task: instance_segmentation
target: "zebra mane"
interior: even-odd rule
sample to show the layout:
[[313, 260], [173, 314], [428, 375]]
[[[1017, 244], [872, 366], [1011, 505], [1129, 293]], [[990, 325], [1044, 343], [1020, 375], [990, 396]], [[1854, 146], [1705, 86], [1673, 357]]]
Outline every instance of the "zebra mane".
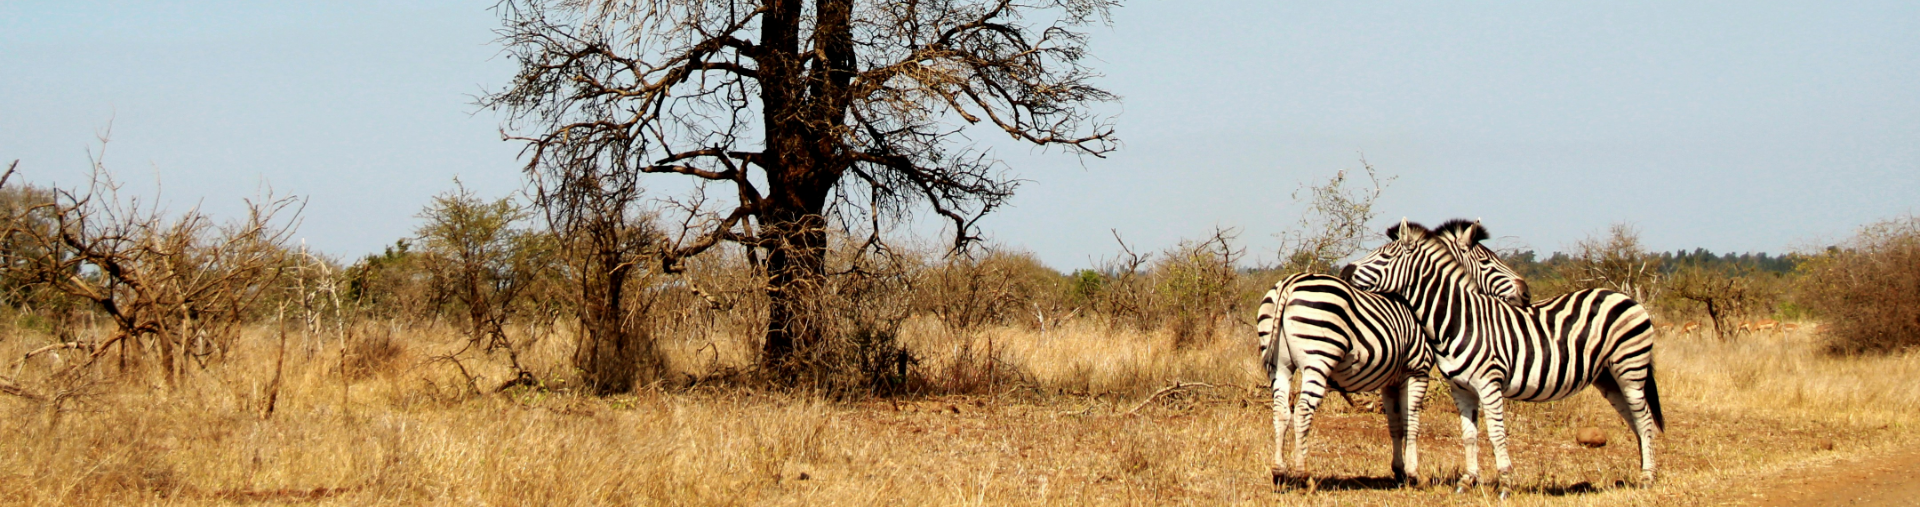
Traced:
[[[1412, 234], [1417, 242], [1446, 242], [1439, 234], [1418, 223], [1405, 223], [1405, 229]], [[1468, 273], [1473, 273], [1473, 265], [1462, 260], [1453, 253], [1452, 248], [1441, 247], [1439, 256]], [[1454, 219], [1440, 226], [1440, 230], [1454, 230], [1463, 227], [1471, 227], [1471, 221], [1461, 221], [1461, 219]], [[1400, 225], [1395, 225], [1386, 229], [1386, 239], [1400, 241]], [[1483, 231], [1476, 234], [1484, 234], [1484, 229], [1479, 229]]]
[[1464, 231], [1471, 231], [1471, 235], [1467, 237], [1471, 242], [1476, 243], [1489, 239], [1490, 235], [1484, 226], [1476, 227], [1479, 222], [1463, 219], [1453, 219], [1444, 223], [1433, 231], [1437, 234], [1446, 234], [1451, 233], [1456, 235]]
[[1386, 234], [1389, 239], [1396, 241], [1400, 239], [1400, 233], [1403, 225], [1404, 225], [1420, 239], [1425, 239], [1434, 237], [1434, 233], [1417, 222], [1406, 222], [1403, 224], [1398, 224], [1392, 226], [1387, 229]]

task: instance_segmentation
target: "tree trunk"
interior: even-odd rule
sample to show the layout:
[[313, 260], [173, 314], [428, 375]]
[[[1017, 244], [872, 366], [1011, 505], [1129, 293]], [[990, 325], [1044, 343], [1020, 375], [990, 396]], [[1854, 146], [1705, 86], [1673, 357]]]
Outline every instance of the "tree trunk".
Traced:
[[180, 352], [174, 341], [175, 336], [168, 336], [175, 333], [162, 331], [152, 334], [158, 350], [165, 385], [170, 391], [176, 388], [182, 360], [177, 357]]
[[1723, 340], [1727, 339], [1729, 333], [1725, 328], [1725, 324], [1722, 313], [1715, 303], [1715, 298], [1709, 297], [1704, 300], [1710, 319], [1714, 326], [1716, 338]]
[[800, 214], [777, 224], [770, 224], [766, 229], [768, 236], [775, 243], [767, 258], [769, 312], [763, 352], [763, 364], [773, 371], [784, 374], [791, 373], [821, 339], [824, 331], [820, 321], [819, 292], [824, 289], [826, 239], [824, 218], [817, 214]]
[[624, 290], [635, 266], [620, 237], [622, 224], [611, 222], [589, 231], [597, 237], [588, 241], [591, 249], [582, 278], [581, 339], [574, 358], [575, 365], [581, 370], [585, 382], [594, 393], [602, 395], [630, 392], [645, 373], [650, 373], [654, 365], [652, 344], [641, 329], [629, 329], [624, 306]]
[[851, 3], [845, 0], [815, 0], [816, 24], [811, 34], [825, 53], [827, 69], [808, 70], [809, 55], [800, 54], [800, 27], [804, 12], [802, 0], [776, 0], [771, 2], [762, 29], [761, 77], [762, 119], [767, 138], [764, 165], [768, 175], [768, 195], [758, 216], [769, 251], [766, 263], [769, 312], [762, 359], [763, 365], [780, 374], [789, 376], [823, 339], [826, 332], [819, 302], [826, 283], [827, 221], [823, 213], [832, 188], [850, 162], [840, 153], [838, 140], [848, 106], [842, 89], [855, 73], [850, 22]]

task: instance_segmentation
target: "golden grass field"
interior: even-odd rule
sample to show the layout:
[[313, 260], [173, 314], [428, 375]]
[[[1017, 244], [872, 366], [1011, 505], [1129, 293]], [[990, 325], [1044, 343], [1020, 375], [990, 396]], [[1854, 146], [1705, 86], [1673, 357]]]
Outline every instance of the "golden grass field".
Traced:
[[[129, 504], [798, 505], [881, 504], [946, 505], [1083, 504], [1502, 505], [1488, 487], [1455, 494], [1450, 483], [1460, 468], [1457, 415], [1443, 389], [1431, 394], [1420, 443], [1423, 475], [1449, 484], [1410, 489], [1390, 488], [1386, 430], [1382, 418], [1332, 398], [1317, 421], [1309, 473], [1324, 480], [1319, 491], [1275, 490], [1268, 481], [1273, 438], [1250, 331], [1223, 324], [1221, 338], [1199, 349], [1174, 350], [1165, 335], [1120, 331], [1083, 320], [1045, 331], [1001, 327], [959, 337], [924, 319], [906, 323], [902, 339], [937, 369], [968, 341], [979, 352], [990, 339], [1003, 367], [1016, 369], [1023, 380], [998, 387], [991, 395], [837, 400], [731, 385], [687, 387], [681, 380], [626, 396], [593, 399], [557, 390], [475, 395], [449, 364], [427, 358], [458, 349], [459, 337], [444, 328], [414, 331], [367, 323], [348, 332], [357, 341], [387, 335], [398, 347], [387, 360], [355, 362], [347, 383], [339, 373], [339, 337], [296, 334], [289, 337], [284, 388], [270, 417], [259, 413], [273, 375], [274, 329], [255, 329], [229, 360], [198, 371], [170, 389], [147, 377], [56, 381], [45, 377], [59, 361], [42, 355], [18, 370], [21, 384], [79, 392], [58, 407], [0, 396], [0, 502], [11, 504]], [[1631, 487], [1639, 466], [1630, 434], [1603, 400], [1591, 391], [1561, 403], [1509, 405], [1516, 474], [1511, 505], [1643, 505], [1739, 501], [1783, 471], [1914, 443], [1920, 400], [1920, 355], [1840, 359], [1820, 354], [1815, 331], [1723, 341], [1704, 337], [1662, 336], [1656, 353], [1669, 429], [1656, 440], [1662, 482], [1649, 490]], [[742, 340], [697, 338], [666, 343], [677, 370], [696, 374], [748, 363], [751, 350]], [[532, 342], [523, 360], [550, 374], [566, 359], [566, 339], [552, 335]], [[462, 359], [483, 388], [505, 381], [501, 360], [471, 354]], [[0, 352], [13, 359], [50, 339], [14, 331], [0, 340]], [[1573, 445], [1572, 430], [1589, 425], [1606, 429], [1613, 443], [1597, 450]], [[1175, 382], [1204, 382], [1150, 399], [1148, 395]], [[1482, 444], [1483, 468], [1492, 473], [1490, 448]]]

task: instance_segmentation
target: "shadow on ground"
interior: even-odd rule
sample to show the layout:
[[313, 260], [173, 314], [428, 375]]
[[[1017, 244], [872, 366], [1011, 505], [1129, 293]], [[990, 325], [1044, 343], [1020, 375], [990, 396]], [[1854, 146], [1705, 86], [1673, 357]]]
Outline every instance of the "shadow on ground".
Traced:
[[[1438, 481], [1430, 479], [1422, 485], [1405, 485], [1400, 481], [1392, 477], [1346, 476], [1316, 478], [1311, 485], [1305, 479], [1276, 480], [1275, 491], [1315, 490], [1320, 491], [1386, 491], [1403, 489], [1452, 488], [1456, 485], [1450, 481]], [[1610, 487], [1597, 486], [1587, 480], [1575, 483], [1567, 484], [1534, 486], [1514, 488], [1513, 493], [1549, 496], [1569, 496], [1595, 494], [1616, 488], [1627, 487], [1624, 482], [1617, 482]]]

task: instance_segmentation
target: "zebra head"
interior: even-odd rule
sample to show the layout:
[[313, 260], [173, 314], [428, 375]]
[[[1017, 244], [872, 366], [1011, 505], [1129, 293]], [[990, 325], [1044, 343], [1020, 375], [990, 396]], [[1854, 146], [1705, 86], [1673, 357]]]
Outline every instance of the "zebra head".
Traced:
[[[1413, 286], [1417, 281], [1415, 273], [1435, 274], [1439, 270], [1457, 270], [1460, 274], [1464, 289], [1500, 299], [1512, 305], [1524, 307], [1530, 305], [1530, 292], [1526, 281], [1510, 266], [1479, 242], [1487, 237], [1485, 230], [1477, 223], [1460, 220], [1450, 221], [1437, 230], [1429, 230], [1417, 223], [1411, 223], [1403, 220], [1401, 224], [1388, 229], [1387, 234], [1391, 241], [1370, 253], [1343, 271], [1343, 277], [1357, 288], [1374, 292], [1400, 292]], [[1420, 255], [1420, 249], [1432, 249], [1431, 255]]]
[[1500, 259], [1492, 250], [1480, 243], [1491, 236], [1478, 220], [1455, 219], [1445, 223], [1432, 231], [1464, 266], [1471, 269], [1480, 293], [1500, 298], [1515, 306], [1525, 307], [1531, 304], [1530, 289], [1525, 279], [1512, 267]]
[[1373, 292], [1388, 293], [1398, 293], [1413, 287], [1416, 281], [1414, 274], [1423, 271], [1407, 264], [1417, 261], [1418, 256], [1415, 251], [1427, 239], [1432, 237], [1432, 232], [1417, 223], [1410, 223], [1403, 218], [1401, 223], [1388, 229], [1386, 233], [1390, 241], [1370, 252], [1352, 265], [1350, 270], [1343, 270], [1343, 274], [1350, 271], [1348, 282], [1357, 288]]

